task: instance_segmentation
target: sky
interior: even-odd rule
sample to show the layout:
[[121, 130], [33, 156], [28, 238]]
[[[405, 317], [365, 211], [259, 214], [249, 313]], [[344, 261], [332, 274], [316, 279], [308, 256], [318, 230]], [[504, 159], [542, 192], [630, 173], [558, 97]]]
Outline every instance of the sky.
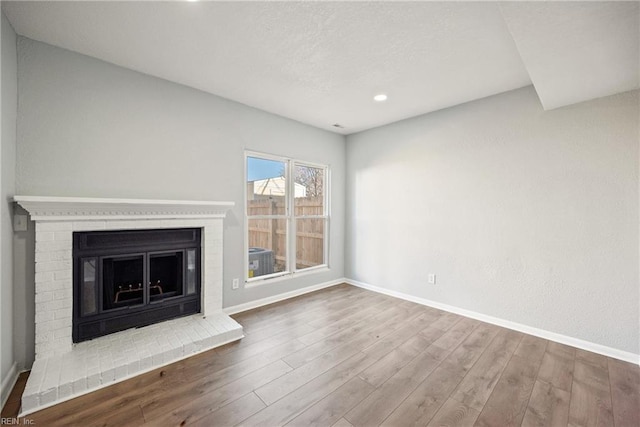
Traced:
[[282, 176], [282, 172], [284, 171], [284, 162], [248, 157], [247, 159], [247, 181], [253, 181]]

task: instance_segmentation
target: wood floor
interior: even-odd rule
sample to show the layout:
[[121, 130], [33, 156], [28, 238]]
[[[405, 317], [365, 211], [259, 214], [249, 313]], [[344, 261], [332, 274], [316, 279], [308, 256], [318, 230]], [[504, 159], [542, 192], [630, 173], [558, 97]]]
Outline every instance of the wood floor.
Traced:
[[[212, 426], [417, 426], [597, 426], [636, 427], [640, 425], [640, 370], [638, 366], [463, 317], [345, 285], [341, 285], [233, 316], [245, 327], [245, 339], [27, 416], [31, 425], [162, 426], [181, 425]], [[21, 382], [3, 412], [3, 416], [16, 416]]]

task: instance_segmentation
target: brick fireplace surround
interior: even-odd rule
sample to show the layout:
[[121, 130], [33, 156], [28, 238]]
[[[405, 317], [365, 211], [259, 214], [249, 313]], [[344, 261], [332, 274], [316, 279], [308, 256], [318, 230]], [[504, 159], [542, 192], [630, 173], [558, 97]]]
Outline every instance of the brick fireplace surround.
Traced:
[[[234, 202], [183, 201], [16, 196], [13, 200], [28, 211], [36, 226], [35, 266], [35, 360], [22, 399], [21, 416], [112, 384], [192, 355], [243, 338], [243, 328], [222, 311], [223, 219]], [[72, 343], [72, 309], [73, 305], [72, 236], [75, 231], [158, 229], [164, 228], [202, 228], [201, 313], [166, 321], [145, 327], [131, 329], [76, 344]]]

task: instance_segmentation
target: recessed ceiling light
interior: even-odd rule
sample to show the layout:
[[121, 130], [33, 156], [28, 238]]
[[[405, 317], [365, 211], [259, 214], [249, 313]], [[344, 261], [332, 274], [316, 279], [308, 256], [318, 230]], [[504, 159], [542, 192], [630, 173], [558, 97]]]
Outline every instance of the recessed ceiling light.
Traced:
[[387, 100], [387, 95], [385, 94], [377, 94], [379, 95], [375, 95], [373, 99], [377, 102], [382, 102]]

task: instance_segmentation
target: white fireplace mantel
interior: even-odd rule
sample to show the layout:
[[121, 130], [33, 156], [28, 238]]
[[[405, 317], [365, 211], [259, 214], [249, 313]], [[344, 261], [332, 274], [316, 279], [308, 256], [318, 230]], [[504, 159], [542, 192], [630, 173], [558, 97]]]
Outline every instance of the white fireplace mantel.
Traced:
[[14, 196], [14, 201], [30, 213], [31, 217], [34, 221], [59, 221], [82, 220], [129, 219], [149, 218], [162, 219], [187, 219], [224, 217], [229, 209], [234, 206], [234, 202], [226, 201], [201, 201], [132, 199], [90, 198], [67, 197], [32, 196]]

